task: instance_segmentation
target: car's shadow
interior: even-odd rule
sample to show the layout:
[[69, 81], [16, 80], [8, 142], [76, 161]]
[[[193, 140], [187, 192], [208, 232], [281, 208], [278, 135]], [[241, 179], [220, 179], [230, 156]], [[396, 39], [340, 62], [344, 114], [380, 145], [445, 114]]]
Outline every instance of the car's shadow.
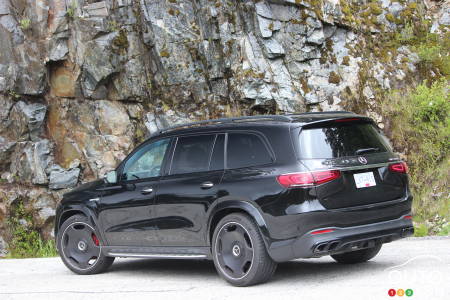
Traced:
[[[303, 280], [307, 279], [315, 280], [324, 276], [328, 278], [338, 277], [342, 278], [346, 276], [352, 277], [355, 273], [367, 271], [374, 272], [381, 272], [392, 265], [392, 263], [386, 262], [369, 261], [365, 263], [352, 265], [340, 264], [330, 260], [304, 259], [280, 263], [274, 277], [271, 281], [300, 279]], [[126, 259], [115, 262], [109, 271], [116, 274], [123, 273], [138, 273], [144, 275], [170, 275], [171, 278], [192, 277], [217, 276], [217, 274], [212, 261], [178, 260], [135, 259]]]

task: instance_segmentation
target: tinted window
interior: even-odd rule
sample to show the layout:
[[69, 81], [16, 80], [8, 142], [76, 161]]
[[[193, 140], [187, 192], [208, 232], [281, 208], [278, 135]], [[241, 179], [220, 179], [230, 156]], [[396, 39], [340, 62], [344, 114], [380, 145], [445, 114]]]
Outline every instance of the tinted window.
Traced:
[[300, 135], [300, 158], [334, 158], [361, 155], [372, 153], [383, 152], [387, 152], [387, 146], [382, 140], [381, 136], [373, 125], [369, 124], [342, 123], [338, 125], [335, 124], [321, 128], [303, 129]]
[[122, 176], [124, 180], [132, 180], [144, 178], [155, 177], [160, 175], [161, 168], [164, 157], [169, 141], [170, 140], [166, 139], [149, 144], [145, 146], [140, 149], [130, 157], [125, 164], [123, 174]]
[[177, 174], [198, 172], [207, 171], [209, 167], [209, 160], [215, 137], [215, 135], [201, 135], [199, 136], [180, 137], [178, 139], [173, 157], [172, 165], [170, 174]]
[[252, 134], [238, 133], [231, 133], [228, 135], [227, 152], [227, 168], [237, 168], [267, 164], [272, 162], [272, 159], [266, 147], [260, 137], [256, 135]]
[[210, 170], [220, 170], [224, 169], [224, 147], [225, 135], [221, 134], [217, 136], [214, 146], [214, 149], [211, 158], [210, 166]]

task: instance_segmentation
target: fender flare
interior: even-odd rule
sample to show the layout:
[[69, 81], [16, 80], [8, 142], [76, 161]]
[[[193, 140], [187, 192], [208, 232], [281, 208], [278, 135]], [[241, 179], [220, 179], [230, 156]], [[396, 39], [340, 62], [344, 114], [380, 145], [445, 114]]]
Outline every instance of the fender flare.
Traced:
[[248, 201], [240, 200], [227, 200], [218, 203], [212, 210], [210, 214], [208, 220], [207, 241], [208, 245], [211, 245], [210, 235], [209, 234], [211, 229], [212, 223], [213, 218], [215, 217], [217, 213], [226, 209], [239, 209], [244, 211], [250, 215], [256, 222], [259, 228], [264, 240], [267, 247], [270, 243], [270, 236], [267, 224], [263, 217], [261, 212], [252, 204]]
[[93, 209], [88, 207], [84, 205], [80, 205], [74, 204], [76, 205], [69, 205], [59, 208], [62, 210], [56, 214], [58, 216], [55, 220], [55, 230], [54, 232], [56, 240], [57, 236], [62, 217], [67, 214], [73, 212], [80, 212], [84, 214], [93, 225], [94, 223], [94, 228], [98, 231], [97, 234], [99, 234], [104, 244], [106, 245], [106, 240], [103, 232], [99, 226], [98, 225], [98, 218], [96, 213]]

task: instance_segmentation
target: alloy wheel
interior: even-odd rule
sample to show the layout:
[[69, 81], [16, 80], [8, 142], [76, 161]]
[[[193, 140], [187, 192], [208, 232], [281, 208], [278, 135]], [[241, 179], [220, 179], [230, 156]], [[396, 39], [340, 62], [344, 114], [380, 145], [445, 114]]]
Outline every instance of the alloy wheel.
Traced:
[[99, 240], [96, 235], [94, 229], [88, 224], [81, 222], [75, 222], [70, 225], [64, 230], [61, 241], [61, 249], [62, 253], [70, 264], [75, 268], [82, 270], [86, 270], [92, 268], [96, 263], [100, 256], [101, 248]]
[[217, 261], [225, 276], [235, 280], [244, 278], [249, 272], [252, 267], [254, 255], [254, 251], [251, 238], [247, 230], [240, 224], [236, 222], [228, 222], [222, 226], [218, 234], [215, 245], [216, 249]]

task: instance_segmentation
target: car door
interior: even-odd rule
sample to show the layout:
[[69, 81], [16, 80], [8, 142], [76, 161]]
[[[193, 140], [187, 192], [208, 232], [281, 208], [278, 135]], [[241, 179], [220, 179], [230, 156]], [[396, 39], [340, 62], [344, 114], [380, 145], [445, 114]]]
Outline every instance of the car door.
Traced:
[[170, 139], [162, 139], [144, 144], [139, 147], [129, 155], [119, 167], [117, 171], [118, 175], [118, 183], [105, 188], [99, 204], [99, 218], [107, 241], [110, 246], [153, 246], [158, 245], [158, 240], [155, 233], [154, 214], [153, 209], [156, 192], [161, 175], [161, 171], [167, 155], [166, 153], [170, 143]]
[[224, 152], [225, 134], [203, 134], [202, 135], [178, 137], [174, 143], [173, 157], [168, 175], [161, 178], [157, 193], [155, 209], [159, 240], [162, 246], [206, 246], [205, 233], [207, 229], [206, 213], [210, 205], [218, 198], [220, 182], [224, 172]]

